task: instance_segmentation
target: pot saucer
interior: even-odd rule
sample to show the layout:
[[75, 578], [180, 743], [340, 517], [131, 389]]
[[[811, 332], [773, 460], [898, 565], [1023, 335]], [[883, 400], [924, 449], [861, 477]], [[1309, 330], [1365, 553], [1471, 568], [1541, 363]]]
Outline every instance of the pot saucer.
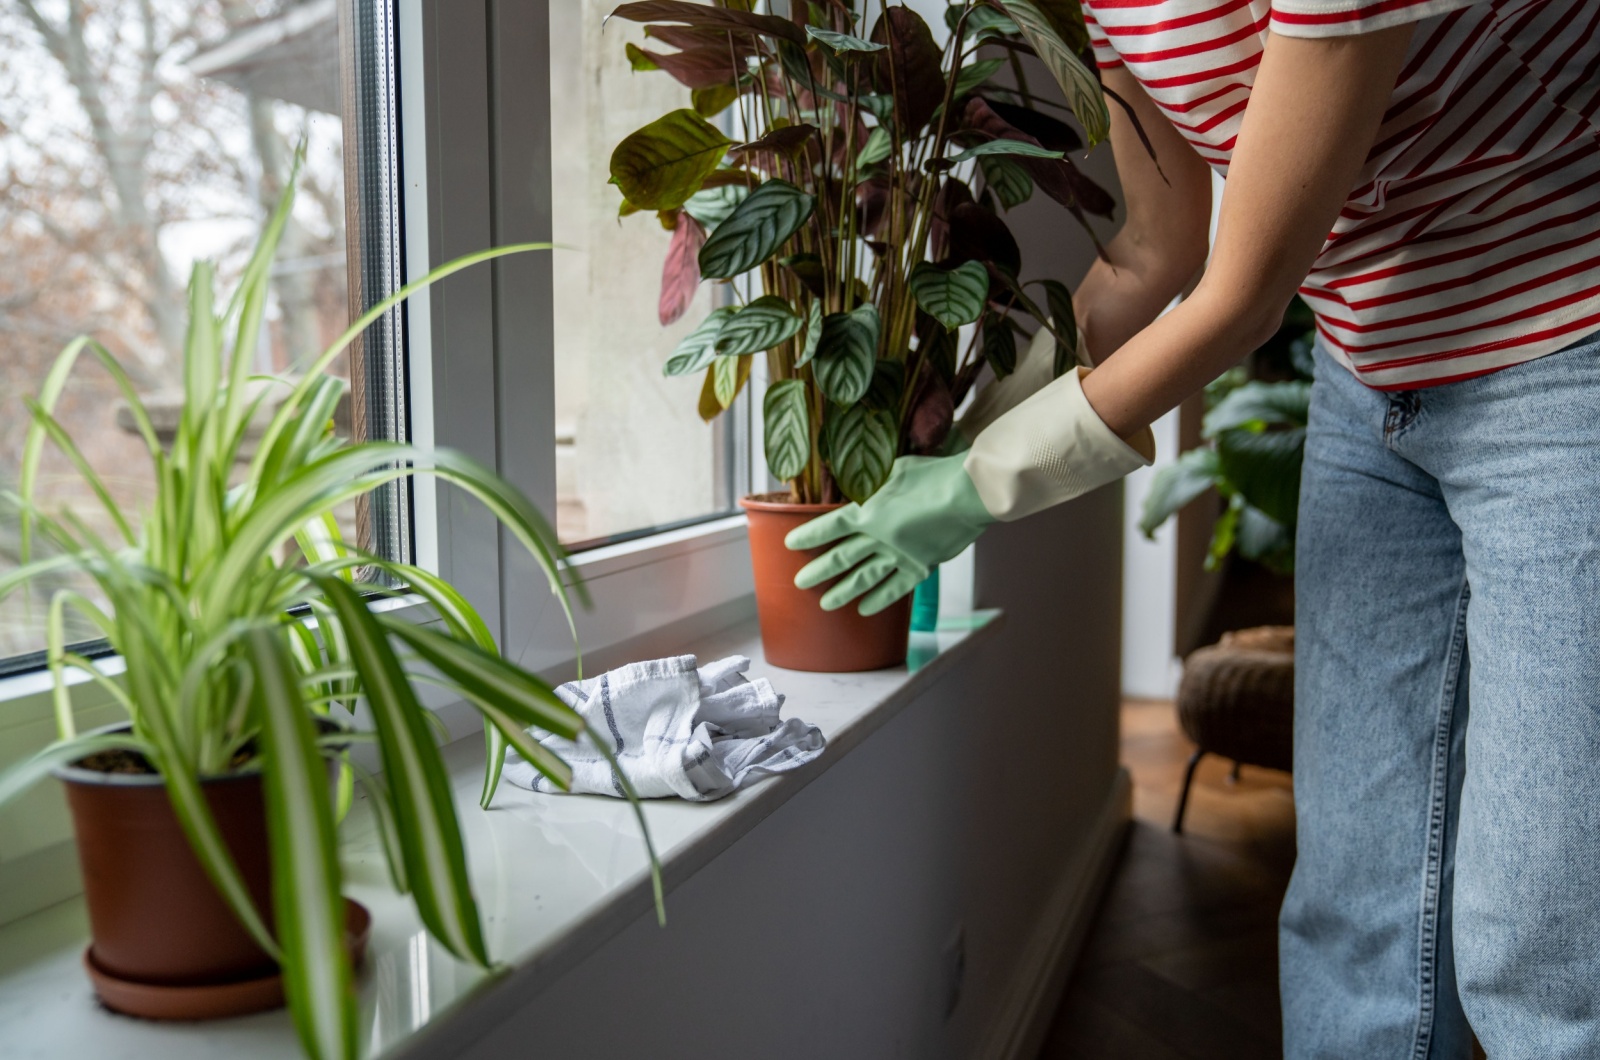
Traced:
[[[85, 950], [83, 960], [97, 997], [105, 1007], [119, 1013], [153, 1020], [194, 1021], [239, 1016], [278, 1008], [284, 1004], [282, 977], [278, 974], [242, 981], [185, 985], [161, 985], [121, 979], [97, 965], [91, 947]], [[371, 927], [370, 912], [360, 904], [346, 897], [345, 902], [346, 926], [345, 945], [353, 966], [359, 968], [364, 958]]]

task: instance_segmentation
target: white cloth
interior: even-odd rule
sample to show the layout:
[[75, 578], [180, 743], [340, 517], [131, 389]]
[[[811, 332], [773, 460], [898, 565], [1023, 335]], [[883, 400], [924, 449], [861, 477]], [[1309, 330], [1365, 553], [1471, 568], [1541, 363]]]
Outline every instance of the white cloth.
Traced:
[[[599, 676], [558, 686], [555, 694], [584, 717], [597, 737], [611, 741], [610, 747], [639, 797], [680, 797], [695, 802], [723, 797], [752, 779], [797, 768], [820, 756], [826, 743], [819, 729], [796, 719], [779, 720], [784, 699], [766, 679], [747, 680], [750, 658], [735, 655], [700, 668], [694, 655], [629, 664]], [[623, 796], [623, 791], [605, 757], [591, 744], [548, 735], [540, 742], [573, 766], [572, 792]], [[537, 792], [554, 793], [560, 791], [512, 750], [502, 776], [511, 783]]]

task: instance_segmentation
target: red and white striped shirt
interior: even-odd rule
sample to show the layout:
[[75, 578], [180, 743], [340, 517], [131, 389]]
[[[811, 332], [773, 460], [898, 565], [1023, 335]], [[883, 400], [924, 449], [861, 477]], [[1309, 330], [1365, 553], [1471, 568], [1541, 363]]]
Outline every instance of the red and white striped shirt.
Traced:
[[1104, 0], [1082, 0], [1090, 35], [1101, 68], [1125, 66], [1203, 158], [1225, 176], [1268, 30], [1286, 36], [1317, 37], [1367, 32], [1406, 22], [1417, 22], [1410, 50], [1365, 167], [1301, 290], [1329, 348], [1367, 384], [1380, 389], [1416, 388], [1482, 374], [1562, 349], [1600, 326], [1600, 0]]

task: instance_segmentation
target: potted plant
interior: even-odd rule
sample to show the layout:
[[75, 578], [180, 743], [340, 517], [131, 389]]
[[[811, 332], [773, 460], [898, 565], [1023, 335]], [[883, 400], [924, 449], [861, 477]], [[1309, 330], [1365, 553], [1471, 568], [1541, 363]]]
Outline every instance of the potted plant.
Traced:
[[[569, 783], [569, 767], [527, 732], [534, 728], [576, 739], [586, 726], [540, 679], [501, 657], [483, 617], [441, 578], [341, 539], [334, 508], [404, 475], [431, 474], [476, 496], [536, 558], [571, 619], [560, 547], [536, 508], [504, 479], [462, 454], [387, 442], [352, 443], [333, 434], [332, 415], [348, 384], [325, 371], [369, 323], [427, 284], [477, 263], [536, 246], [499, 247], [448, 263], [364, 313], [298, 380], [251, 378], [274, 253], [292, 202], [292, 182], [226, 306], [216, 303], [210, 264], [197, 264], [190, 281], [182, 414], [172, 443], [163, 446], [122, 365], [94, 339], [80, 338], [63, 350], [30, 410], [19, 488], [22, 566], [0, 577], [0, 595], [62, 572], [88, 576], [101, 599], [67, 587], [54, 592], [48, 611], [48, 663], [54, 682], [58, 742], [0, 776], [0, 802], [56, 769], [65, 782], [77, 830], [93, 943], [84, 957], [101, 998], [115, 1008], [160, 1017], [194, 1018], [270, 1007], [287, 997], [303, 1047], [312, 1057], [356, 1056], [357, 1025], [347, 929], [363, 917], [343, 900], [335, 827], [359, 781], [378, 820], [395, 888], [410, 895], [427, 930], [454, 956], [486, 967], [490, 963], [443, 759], [413, 685], [420, 677], [446, 688], [482, 713], [488, 746], [482, 801], [491, 798], [508, 744], [560, 787]], [[75, 364], [85, 353], [100, 363], [121, 389], [155, 472], [156, 496], [137, 531], [52, 413]], [[116, 530], [106, 538], [72, 512], [44, 512], [34, 490], [47, 443], [70, 459]], [[87, 734], [75, 731], [69, 671], [84, 675], [126, 709], [128, 724]], [[120, 682], [63, 643], [69, 610], [92, 622], [126, 665]], [[367, 596], [414, 593], [438, 613], [437, 629], [370, 609]], [[247, 461], [241, 451], [260, 402], [271, 392], [284, 395]], [[382, 776], [366, 773], [347, 751], [354, 741], [374, 741]], [[358, 699], [370, 710], [370, 731], [356, 732], [352, 716]], [[357, 580], [362, 568], [385, 574], [396, 590]]]
[[[750, 378], [753, 358], [763, 355], [768, 385], [762, 400], [766, 466], [788, 491], [745, 498], [767, 660], [787, 668], [845, 671], [895, 666], [905, 658], [910, 600], [871, 618], [817, 606], [824, 589], [796, 590], [791, 579], [809, 557], [783, 548], [788, 529], [848, 501], [865, 501], [882, 485], [896, 456], [937, 452], [948, 442], [953, 414], [987, 365], [1000, 377], [1014, 369], [1023, 316], [1054, 335], [1057, 375], [1074, 364], [1077, 344], [1069, 290], [1057, 280], [1022, 280], [1019, 249], [1002, 216], [1041, 190], [1087, 228], [1087, 214], [1110, 215], [1113, 203], [1067, 156], [1085, 141], [1064, 119], [1069, 109], [1091, 144], [1105, 136], [1109, 120], [1101, 86], [1077, 53], [1086, 41], [1077, 5], [1059, 0], [952, 0], [946, 12], [950, 41], [941, 49], [924, 20], [908, 7], [837, 0], [789, 5], [790, 17], [758, 13], [750, 0], [652, 0], [618, 6], [613, 17], [644, 23], [650, 48], [626, 44], [634, 70], [662, 70], [692, 90], [693, 107], [672, 111], [623, 139], [610, 160], [623, 214], [650, 211], [673, 232], [664, 270], [659, 314], [664, 325], [681, 318], [701, 282], [719, 282], [730, 295], [676, 348], [663, 368], [667, 376], [703, 375], [698, 411], [707, 421], [727, 409]], [[1030, 92], [1018, 57], [1036, 54], [1058, 82], [1071, 106], [1056, 105]], [[744, 143], [731, 140], [724, 128], [748, 130]], [[1015, 73], [1009, 86], [994, 80], [1005, 69]]]

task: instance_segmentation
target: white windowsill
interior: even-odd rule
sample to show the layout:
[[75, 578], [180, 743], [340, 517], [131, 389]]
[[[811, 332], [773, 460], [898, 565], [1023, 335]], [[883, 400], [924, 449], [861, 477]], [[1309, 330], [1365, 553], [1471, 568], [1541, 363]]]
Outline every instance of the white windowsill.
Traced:
[[[628, 804], [602, 797], [540, 796], [504, 784], [490, 813], [477, 809], [482, 742], [468, 737], [446, 749], [470, 852], [471, 870], [492, 954], [510, 970], [494, 981], [450, 957], [422, 933], [409, 904], [390, 890], [376, 837], [359, 806], [344, 828], [348, 892], [373, 911], [375, 924], [361, 991], [363, 1023], [372, 1055], [420, 1055], [451, 1038], [466, 1017], [489, 1018], [529, 999], [651, 907], [647, 862]], [[743, 653], [755, 659], [751, 674], [768, 677], [787, 698], [785, 713], [819, 725], [830, 743], [821, 760], [793, 774], [770, 778], [715, 804], [651, 801], [645, 810], [663, 865], [671, 917], [671, 891], [870, 736], [1000, 625], [996, 613], [981, 613], [963, 627], [913, 635], [909, 667], [863, 674], [813, 674], [779, 670], [763, 663], [754, 620], [684, 645], [704, 660]], [[99, 1060], [153, 1057], [171, 1060], [220, 1056], [293, 1057], [300, 1054], [286, 1012], [204, 1024], [159, 1024], [115, 1016], [96, 1005], [79, 961], [88, 934], [81, 895], [0, 928], [0, 1018], [6, 1057], [94, 1056]]]

